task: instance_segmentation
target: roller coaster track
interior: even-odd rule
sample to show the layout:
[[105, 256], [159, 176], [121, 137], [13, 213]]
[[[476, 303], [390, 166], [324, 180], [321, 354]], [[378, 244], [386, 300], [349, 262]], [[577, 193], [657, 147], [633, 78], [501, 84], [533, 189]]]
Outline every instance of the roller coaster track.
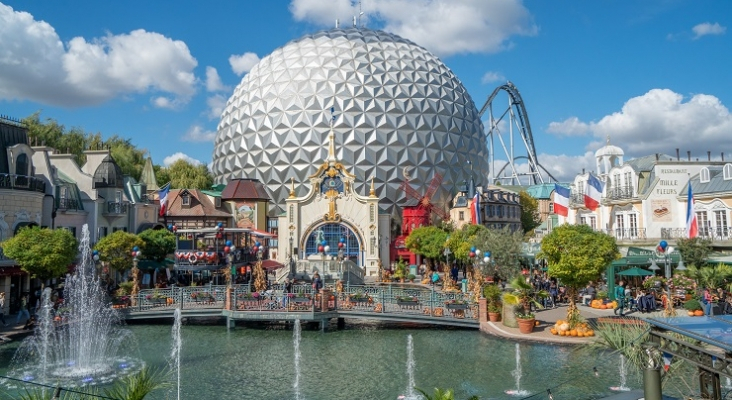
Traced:
[[[538, 161], [533, 137], [525, 105], [517, 88], [510, 81], [498, 87], [492, 92], [479, 112], [481, 119], [488, 110], [488, 129], [486, 133], [488, 137], [489, 149], [490, 181], [494, 183], [499, 180], [509, 180], [507, 184], [521, 184], [519, 175], [529, 175], [529, 184], [537, 184], [545, 182], [540, 170], [544, 171], [551, 180], [557, 181]], [[508, 160], [507, 164], [497, 173], [495, 166], [495, 146], [493, 141], [497, 138]], [[509, 101], [508, 107], [501, 111], [500, 115], [494, 113], [493, 101], [502, 90], [508, 95]], [[526, 155], [516, 156], [514, 150], [514, 137], [513, 130], [514, 126], [519, 130], [521, 141], [526, 151]], [[508, 149], [499, 125], [507, 116], [509, 120], [508, 125], [509, 146]], [[528, 172], [520, 173], [514, 161], [523, 158], [527, 160]], [[510, 167], [511, 175], [506, 177], [501, 177], [500, 174], [504, 172], [506, 167]]]

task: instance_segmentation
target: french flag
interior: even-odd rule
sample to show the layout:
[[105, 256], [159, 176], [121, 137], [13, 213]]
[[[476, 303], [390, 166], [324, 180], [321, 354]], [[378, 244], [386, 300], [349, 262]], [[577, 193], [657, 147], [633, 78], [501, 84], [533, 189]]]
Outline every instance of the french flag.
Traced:
[[595, 211], [599, 205], [601, 201], [603, 189], [604, 184], [591, 173], [590, 172], [584, 194], [585, 207], [592, 211]]
[[697, 237], [698, 233], [698, 224], [696, 214], [694, 211], [694, 203], [695, 205], [692, 189], [691, 180], [688, 184], [687, 207], [686, 232], [686, 237], [690, 239]]
[[473, 224], [480, 225], [481, 223], [480, 200], [480, 195], [477, 191], [474, 197], [473, 196], [473, 201], [471, 207], [471, 219]]
[[664, 351], [662, 357], [664, 364], [664, 370], [667, 371], [668, 371], [671, 365], [672, 361], [673, 355], [665, 352]]
[[159, 194], [160, 206], [159, 216], [162, 217], [164, 216], [167, 208], [168, 196], [168, 195], [170, 188], [170, 181], [169, 183], [165, 185], [162, 189], [159, 190]]
[[567, 217], [568, 215], [570, 193], [570, 189], [559, 185], [555, 183], [554, 209], [554, 213], [561, 216]]

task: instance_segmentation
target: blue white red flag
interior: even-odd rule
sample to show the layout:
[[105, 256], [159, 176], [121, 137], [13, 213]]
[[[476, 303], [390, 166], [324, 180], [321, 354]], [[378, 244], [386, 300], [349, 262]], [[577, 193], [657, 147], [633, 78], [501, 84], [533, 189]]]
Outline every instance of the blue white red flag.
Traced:
[[555, 183], [554, 208], [554, 213], [562, 216], [567, 217], [568, 215], [569, 204], [570, 192], [569, 188], [566, 188]]
[[698, 233], [698, 224], [696, 214], [694, 210], [694, 203], [695, 205], [692, 189], [691, 180], [688, 184], [687, 207], [686, 232], [686, 237], [690, 239], [697, 237]]
[[665, 352], [663, 352], [663, 356], [662, 356], [664, 364], [664, 370], [667, 371], [669, 370], [671, 363], [673, 355]]
[[599, 205], [601, 201], [604, 184], [600, 180], [591, 173], [590, 172], [584, 193], [585, 207], [592, 211], [595, 211]]
[[165, 215], [167, 209], [168, 195], [170, 188], [170, 181], [169, 183], [159, 190], [159, 194], [160, 206], [159, 216], [162, 217]]
[[471, 207], [471, 219], [473, 224], [479, 225], [481, 224], [480, 199], [480, 195], [477, 191], [473, 199]]

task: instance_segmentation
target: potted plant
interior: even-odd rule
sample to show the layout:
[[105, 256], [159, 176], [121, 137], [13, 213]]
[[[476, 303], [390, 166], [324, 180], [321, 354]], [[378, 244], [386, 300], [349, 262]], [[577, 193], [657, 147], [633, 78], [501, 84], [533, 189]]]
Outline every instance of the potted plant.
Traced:
[[704, 314], [702, 305], [700, 301], [696, 299], [692, 299], [687, 301], [683, 304], [683, 306], [687, 311], [689, 316], [703, 316]]
[[410, 282], [414, 282], [415, 278], [416, 280], [416, 275], [412, 274], [409, 274], [407, 277], [407, 278], [409, 281]]
[[[503, 295], [504, 302], [514, 307], [514, 315], [516, 323], [522, 333], [531, 333], [535, 325], [535, 317], [531, 310], [532, 305], [538, 309], [544, 308], [538, 300], [547, 297], [548, 293], [543, 290], [535, 291], [532, 285], [526, 281], [522, 276], [518, 276], [511, 281], [510, 285], [512, 291]], [[504, 325], [507, 318], [504, 313]]]
[[447, 300], [445, 303], [447, 308], [449, 309], [458, 310], [465, 310], [468, 308], [468, 304], [466, 300], [462, 299], [450, 299], [452, 300]]
[[401, 282], [403, 283], [404, 281], [408, 276], [408, 270], [407, 265], [405, 261], [400, 259], [397, 264], [396, 263], [395, 269], [392, 275], [393, 279], [397, 279]]
[[368, 295], [362, 292], [358, 292], [349, 296], [349, 301], [355, 303], [368, 303], [372, 301], [371, 297]]
[[503, 292], [501, 288], [497, 283], [486, 285], [483, 290], [483, 295], [486, 300], [489, 321], [494, 322], [500, 321], [501, 315], [501, 311], [503, 306], [502, 301], [502, 296]]

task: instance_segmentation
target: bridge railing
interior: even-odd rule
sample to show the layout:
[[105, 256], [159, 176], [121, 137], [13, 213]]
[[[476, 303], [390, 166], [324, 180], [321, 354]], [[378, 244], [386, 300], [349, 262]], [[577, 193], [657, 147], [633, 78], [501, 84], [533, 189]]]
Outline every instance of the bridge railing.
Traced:
[[367, 313], [401, 315], [479, 320], [479, 310], [478, 303], [470, 300], [470, 294], [455, 292], [444, 292], [431, 288], [413, 287], [397, 285], [372, 286], [368, 285], [349, 285], [339, 292], [328, 288], [323, 293], [316, 293], [310, 284], [293, 285], [290, 293], [285, 293], [284, 284], [273, 284], [266, 292], [254, 292], [249, 285], [233, 285], [229, 291], [226, 286], [177, 287], [165, 289], [151, 289], [141, 290], [128, 307], [130, 311], [155, 311], [167, 308], [196, 309], [225, 309], [237, 312], [280, 312], [284, 313], [297, 312], [319, 312], [334, 311], [344, 313], [352, 312], [362, 314]]

